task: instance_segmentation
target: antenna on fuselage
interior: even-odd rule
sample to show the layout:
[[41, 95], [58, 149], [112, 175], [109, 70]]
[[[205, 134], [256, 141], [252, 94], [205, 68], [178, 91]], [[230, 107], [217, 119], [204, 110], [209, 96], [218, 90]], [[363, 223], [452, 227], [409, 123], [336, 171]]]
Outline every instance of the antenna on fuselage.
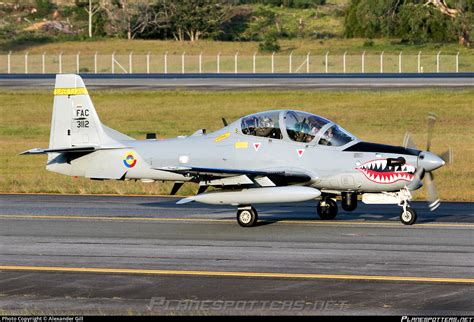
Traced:
[[224, 126], [228, 126], [228, 124], [225, 118], [222, 118], [222, 123], [223, 121]]

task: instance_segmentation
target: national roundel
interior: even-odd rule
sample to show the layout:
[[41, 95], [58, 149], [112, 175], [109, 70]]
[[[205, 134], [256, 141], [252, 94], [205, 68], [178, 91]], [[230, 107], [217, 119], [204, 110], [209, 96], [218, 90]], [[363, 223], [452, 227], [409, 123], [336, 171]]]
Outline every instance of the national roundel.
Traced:
[[134, 152], [127, 152], [124, 157], [123, 162], [126, 168], [132, 168], [136, 165], [137, 161], [136, 156]]

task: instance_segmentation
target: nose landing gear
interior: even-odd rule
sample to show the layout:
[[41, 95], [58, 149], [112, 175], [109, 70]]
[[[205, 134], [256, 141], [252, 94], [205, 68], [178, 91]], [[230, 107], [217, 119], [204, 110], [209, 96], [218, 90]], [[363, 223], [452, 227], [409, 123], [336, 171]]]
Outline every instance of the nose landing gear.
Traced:
[[391, 202], [397, 204], [402, 207], [400, 214], [400, 221], [405, 225], [411, 225], [415, 223], [417, 219], [417, 215], [415, 210], [410, 207], [409, 202], [413, 199], [409, 189], [405, 187], [398, 192], [394, 193], [384, 193], [388, 198], [392, 198], [396, 202]]
[[401, 210], [400, 215], [400, 219], [403, 224], [407, 225], [411, 225], [416, 222], [417, 216], [416, 212], [413, 208], [407, 207], [403, 207], [405, 208]]

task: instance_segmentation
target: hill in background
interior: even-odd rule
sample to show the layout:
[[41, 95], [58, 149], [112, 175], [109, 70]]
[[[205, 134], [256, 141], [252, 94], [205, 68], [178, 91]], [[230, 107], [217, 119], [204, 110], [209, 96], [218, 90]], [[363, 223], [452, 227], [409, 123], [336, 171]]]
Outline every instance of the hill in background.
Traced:
[[[4, 53], [11, 51], [50, 52], [58, 51], [91, 53], [98, 51], [103, 53], [120, 52], [152, 52], [189, 53], [229, 53], [238, 51], [246, 54], [271, 52], [300, 53], [329, 50], [333, 53], [372, 51], [416, 51], [420, 50], [437, 51], [442, 47], [444, 51], [455, 53], [459, 50], [471, 54], [469, 47], [469, 35], [472, 28], [474, 0], [448, 1], [447, 7], [458, 11], [458, 18], [442, 13], [439, 7], [415, 0], [385, 1], [367, 0], [207, 0], [173, 1], [169, 0], [153, 1], [91, 0], [91, 8], [88, 0], [29, 0], [0, 2], [0, 51]], [[446, 4], [444, 0], [431, 0], [439, 3]], [[122, 39], [135, 40], [128, 43]]]

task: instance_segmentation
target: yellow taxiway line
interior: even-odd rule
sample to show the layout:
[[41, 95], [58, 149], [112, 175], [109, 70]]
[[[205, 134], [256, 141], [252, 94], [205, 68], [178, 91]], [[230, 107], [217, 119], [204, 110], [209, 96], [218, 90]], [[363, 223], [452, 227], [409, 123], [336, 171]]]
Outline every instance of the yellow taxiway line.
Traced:
[[164, 218], [138, 217], [127, 217], [87, 216], [77, 216], [55, 215], [18, 215], [0, 215], [0, 219], [6, 219], [10, 218], [17, 219], [64, 219], [87, 220], [110, 221], [162, 221], [195, 222], [235, 222], [235, 220], [225, 219], [217, 219], [195, 218], [170, 218], [162, 217]]
[[126, 268], [100, 268], [78, 267], [23, 266], [0, 266], [0, 271], [34, 271], [59, 272], [82, 273], [100, 273], [119, 274], [154, 275], [181, 276], [219, 277], [237, 277], [260, 278], [277, 278], [300, 279], [327, 279], [350, 280], [373, 281], [417, 282], [442, 283], [457, 283], [474, 284], [474, 279], [464, 278], [440, 277], [392, 276], [364, 275], [347, 275], [325, 274], [295, 273], [256, 272], [209, 271], [177, 270], [138, 269]]
[[[0, 215], [0, 219], [65, 219], [99, 221], [140, 221], [163, 222], [181, 222], [214, 223], [223, 223], [236, 222], [232, 219], [220, 219], [198, 218], [179, 218], [163, 217], [159, 218], [141, 217], [128, 217], [84, 216], [49, 215], [21, 215], [14, 214], [10, 215]], [[274, 222], [279, 224], [296, 225], [324, 225], [347, 226], [378, 226], [399, 228], [405, 226], [397, 222], [382, 222], [374, 221], [370, 222], [352, 221], [341, 221], [297, 220], [262, 220], [262, 222]], [[455, 228], [474, 228], [474, 224], [464, 223], [419, 223], [413, 227], [435, 227], [446, 228], [450, 227]]]

